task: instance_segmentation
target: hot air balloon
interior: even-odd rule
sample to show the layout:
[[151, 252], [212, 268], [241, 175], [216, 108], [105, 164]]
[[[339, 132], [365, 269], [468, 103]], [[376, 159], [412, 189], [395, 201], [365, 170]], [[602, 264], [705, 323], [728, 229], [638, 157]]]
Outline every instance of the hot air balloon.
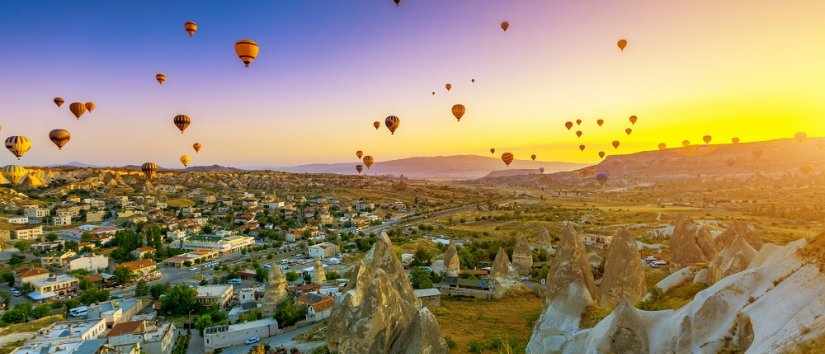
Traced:
[[158, 169], [158, 165], [156, 163], [152, 162], [147, 162], [143, 164], [142, 163], [141, 170], [147, 179], [152, 179]]
[[356, 170], [358, 174], [361, 174], [363, 170], [363, 166], [359, 164], [355, 166]]
[[236, 54], [239, 58], [245, 65], [247, 68], [255, 60], [259, 52], [259, 48], [256, 42], [250, 39], [243, 39], [236, 42], [234, 47]]
[[65, 102], [63, 98], [61, 97], [55, 97], [53, 100], [57, 107], [61, 107], [64, 102]]
[[400, 120], [397, 116], [391, 115], [385, 118], [385, 125], [391, 133], [392, 134], [394, 135], [394, 133], [399, 126], [400, 124]]
[[582, 151], [584, 151], [586, 147], [584, 144], [580, 144], [579, 146], [579, 150]]
[[494, 154], [495, 152], [495, 148], [490, 148], [490, 150], [489, 150], [491, 154]]
[[601, 127], [604, 123], [604, 120], [602, 119], [597, 119], [597, 125]]
[[635, 125], [636, 121], [638, 120], [637, 116], [633, 115], [632, 114], [629, 118], [630, 123]]
[[510, 25], [508, 21], [502, 21], [500, 24], [500, 28], [504, 31], [506, 32], [508, 29]]
[[617, 41], [617, 46], [623, 53], [623, 51], [626, 47], [628, 43], [626, 39], [622, 38]]
[[394, 2], [396, 6], [400, 6], [401, 0], [393, 0], [393, 2]]
[[162, 73], [157, 73], [155, 77], [157, 82], [162, 85], [166, 80], [166, 75]]
[[682, 146], [685, 147], [689, 146], [690, 145], [690, 141], [686, 139], [682, 141]]
[[471, 80], [471, 83], [475, 83], [475, 79], [473, 77]]
[[191, 37], [196, 33], [198, 29], [198, 24], [193, 21], [188, 21], [184, 23], [184, 28], [187, 33], [189, 37]]
[[514, 156], [513, 154], [509, 152], [506, 152], [501, 155], [501, 159], [505, 164], [505, 165], [509, 166], [512, 162], [514, 158]]
[[605, 154], [605, 152], [603, 151], [599, 151], [599, 153], [598, 154], [600, 158], [604, 158]]
[[368, 169], [372, 166], [374, 162], [374, 158], [370, 155], [365, 155], [362, 160], [364, 164]]
[[459, 122], [465, 113], [465, 106], [461, 104], [456, 104], [452, 106], [452, 113]]
[[577, 132], [575, 133], [577, 137], [581, 137], [583, 133], [581, 130], [577, 130], [579, 131], [575, 131]]
[[86, 102], [84, 105], [86, 109], [89, 113], [91, 113], [95, 110], [96, 106], [94, 102]]
[[631, 134], [632, 130], [631, 128], [626, 128], [625, 131], [626, 134], [629, 135]]
[[86, 111], [86, 107], [84, 103], [78, 102], [74, 102], [70, 104], [69, 109], [76, 118], [77, 119], [79, 119]]
[[191, 118], [187, 115], [183, 114], [180, 114], [173, 117], [173, 124], [180, 130], [181, 134], [187, 129], [191, 122]]
[[577, 119], [576, 121], [576, 125], [580, 125], [582, 123], [582, 119]]
[[545, 169], [544, 167], [540, 167], [539, 170], [541, 174], [543, 174], [545, 170]]
[[569, 130], [573, 127], [573, 123], [571, 121], [567, 121], [566, 123], [565, 121], [565, 127]]
[[199, 143], [197, 142], [193, 144], [193, 148], [197, 154], [198, 154], [202, 147], [203, 146]]
[[358, 150], [357, 152], [356, 150], [356, 157], [360, 160], [363, 156], [363, 152], [362, 150]]
[[453, 86], [449, 83], [446, 83], [445, 85], [445, 89], [448, 91], [450, 91], [452, 87]]
[[435, 91], [432, 91], [432, 92], [433, 97], [436, 93]]
[[705, 143], [705, 144], [709, 144], [710, 143], [712, 139], [711, 135], [704, 135], [703, 138], [702, 138]]
[[5, 145], [8, 150], [19, 159], [29, 151], [31, 147], [31, 143], [30, 139], [24, 136], [9, 136], [5, 141]]
[[665, 150], [666, 148], [666, 144], [664, 143], [659, 143], [658, 145], [658, 149], [661, 150]]
[[615, 150], [616, 149], [619, 147], [620, 143], [621, 142], [617, 140], [613, 140], [615, 141], [611, 141], [613, 142], [611, 143]]
[[738, 137], [733, 137], [731, 140], [733, 144], [738, 144], [740, 142], [740, 138]]
[[535, 161], [537, 157], [536, 154], [532, 154], [531, 156], [531, 160]]
[[380, 127], [380, 122], [378, 121], [374, 121], [373, 124], [374, 127], [377, 131]]
[[15, 165], [9, 165], [4, 167], [3, 171], [6, 177], [13, 185], [17, 185], [23, 182], [27, 175], [28, 175], [28, 171], [24, 167]]
[[186, 154], [184, 154], [180, 156], [179, 160], [184, 167], [188, 167], [191, 161], [191, 157]]
[[65, 129], [55, 129], [49, 132], [49, 138], [61, 151], [63, 146], [65, 146], [69, 141], [71, 137], [70, 132]]
[[603, 186], [605, 185], [608, 179], [608, 174], [605, 172], [600, 172], [596, 174], [596, 180]]

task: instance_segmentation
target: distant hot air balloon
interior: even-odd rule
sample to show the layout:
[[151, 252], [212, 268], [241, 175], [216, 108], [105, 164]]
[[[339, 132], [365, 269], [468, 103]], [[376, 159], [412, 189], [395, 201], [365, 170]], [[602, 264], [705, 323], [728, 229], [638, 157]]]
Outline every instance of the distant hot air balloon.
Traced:
[[147, 162], [143, 164], [142, 163], [141, 170], [147, 179], [152, 179], [158, 169], [158, 165], [156, 163], [152, 162]]
[[584, 144], [580, 144], [579, 146], [579, 150], [582, 151], [584, 151], [586, 147]]
[[374, 127], [377, 131], [380, 127], [380, 122], [378, 121], [374, 121], [373, 124]]
[[74, 102], [70, 104], [69, 109], [76, 118], [77, 119], [79, 119], [86, 111], [86, 107], [84, 103], [78, 102]]
[[394, 2], [396, 6], [400, 6], [401, 0], [393, 0], [393, 2]]
[[256, 42], [250, 39], [243, 39], [236, 42], [234, 48], [236, 54], [243, 63], [247, 67], [255, 60], [259, 52], [259, 48]]
[[180, 156], [179, 160], [184, 167], [187, 168], [191, 161], [192, 160], [190, 156], [186, 154], [184, 154]]
[[573, 127], [573, 123], [574, 122], [568, 121], [566, 122], [565, 123], [565, 127], [569, 130]]
[[505, 164], [505, 165], [509, 166], [512, 162], [514, 158], [514, 156], [513, 154], [509, 152], [506, 152], [501, 155], [501, 159]]
[[446, 83], [445, 85], [445, 89], [448, 91], [450, 91], [452, 87], [453, 86], [449, 83]]
[[203, 146], [199, 143], [197, 142], [193, 144], [193, 148], [197, 154], [198, 154], [202, 147]]
[[658, 145], [658, 149], [661, 150], [665, 150], [666, 148], [666, 144], [664, 143], [659, 143]]
[[364, 164], [368, 169], [372, 166], [374, 162], [374, 158], [370, 155], [365, 155], [362, 160]]
[[506, 32], [509, 28], [510, 25], [508, 21], [502, 21], [500, 24], [500, 28], [504, 31]]
[[61, 107], [64, 102], [65, 102], [63, 98], [61, 97], [55, 97], [53, 100], [57, 107]]
[[385, 125], [391, 133], [392, 134], [394, 135], [394, 133], [399, 126], [400, 124], [400, 120], [397, 116], [391, 115], [385, 118]]
[[155, 77], [157, 82], [162, 85], [166, 80], [166, 75], [162, 73], [157, 73]]
[[731, 140], [732, 143], [734, 144], [738, 144], [740, 142], [740, 138], [738, 137], [733, 137]]
[[604, 123], [604, 120], [602, 119], [597, 119], [597, 125], [601, 127]]
[[804, 132], [797, 132], [796, 134], [795, 132], [794, 139], [798, 142], [802, 142], [807, 139], [807, 134]]
[[575, 133], [577, 137], [581, 137], [583, 133], [581, 130], [577, 130], [579, 131], [575, 131], [577, 132]]
[[600, 152], [598, 154], [600, 158], [604, 158], [605, 154], [606, 155], [604, 151], [598, 151]]
[[84, 105], [86, 109], [89, 113], [91, 113], [95, 110], [96, 106], [94, 102], [86, 102]]
[[436, 93], [435, 91], [432, 91], [432, 92], [433, 97]]
[[5, 146], [12, 154], [16, 156], [18, 160], [29, 151], [31, 147], [31, 143], [30, 139], [24, 136], [9, 136], [5, 141]]
[[360, 164], [356, 165], [355, 167], [358, 174], [361, 174], [363, 170], [363, 166]]
[[494, 154], [495, 152], [495, 148], [490, 148], [490, 150], [489, 150], [491, 154]]
[[615, 141], [611, 141], [613, 142], [611, 143], [614, 148], [615, 149], [619, 147], [620, 143], [621, 142], [617, 140], [613, 140]]
[[711, 135], [704, 135], [703, 138], [702, 138], [705, 144], [709, 144], [710, 143], [712, 139]]
[[186, 129], [187, 129], [191, 122], [191, 118], [187, 115], [183, 114], [180, 114], [173, 117], [173, 123], [180, 131], [182, 135]]
[[8, 165], [3, 168], [3, 172], [6, 177], [13, 185], [17, 185], [23, 182], [23, 180], [27, 177], [28, 173], [27, 169], [21, 166], [13, 165]]
[[452, 113], [459, 122], [465, 113], [465, 106], [462, 104], [454, 104], [451, 109]]
[[603, 186], [605, 185], [608, 179], [608, 174], [605, 172], [600, 172], [596, 174], [596, 180]]
[[540, 167], [539, 170], [541, 174], [543, 174], [545, 170], [545, 169], [544, 167]]
[[581, 125], [582, 121], [582, 119], [577, 119], [576, 121], [576, 125]]
[[536, 154], [532, 154], [531, 157], [532, 160], [535, 161], [537, 157]]
[[626, 128], [625, 131], [626, 134], [629, 135], [632, 133], [632, 129], [630, 128]]
[[356, 153], [356, 157], [360, 160], [363, 156], [363, 151], [361, 150], [357, 150]]
[[189, 37], [191, 37], [196, 33], [198, 29], [198, 24], [193, 21], [188, 21], [184, 23], [184, 28], [187, 33]]
[[689, 146], [690, 145], [690, 141], [686, 139], [682, 141], [682, 146], [685, 147]]
[[629, 122], [630, 120], [631, 124], [635, 125], [635, 124], [638, 119], [636, 115], [631, 115], [629, 118]]
[[65, 129], [55, 129], [49, 132], [49, 139], [57, 146], [59, 150], [62, 150], [62, 147], [66, 145], [70, 140], [71, 136], [69, 131]]
[[617, 46], [623, 53], [623, 51], [626, 47], [628, 43], [626, 39], [622, 38], [617, 41]]
[[475, 83], [475, 79], [473, 78], [471, 78], [471, 83]]

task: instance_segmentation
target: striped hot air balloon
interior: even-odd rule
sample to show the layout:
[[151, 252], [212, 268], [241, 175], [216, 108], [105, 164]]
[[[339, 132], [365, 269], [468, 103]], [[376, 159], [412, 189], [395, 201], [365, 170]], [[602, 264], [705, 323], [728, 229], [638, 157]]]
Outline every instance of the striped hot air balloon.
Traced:
[[19, 159], [29, 151], [31, 147], [31, 143], [30, 139], [24, 136], [9, 136], [5, 141], [5, 145], [8, 150]]

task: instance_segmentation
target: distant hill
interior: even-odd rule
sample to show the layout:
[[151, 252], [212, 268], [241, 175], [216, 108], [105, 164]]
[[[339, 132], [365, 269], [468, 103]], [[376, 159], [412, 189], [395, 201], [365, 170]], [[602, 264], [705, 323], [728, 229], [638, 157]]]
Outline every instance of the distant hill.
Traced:
[[[376, 162], [366, 174], [373, 175], [403, 175], [407, 177], [419, 179], [448, 180], [474, 179], [483, 177], [495, 171], [515, 171], [519, 174], [526, 174], [530, 171], [538, 172], [539, 168], [544, 167], [546, 173], [562, 171], [568, 171], [583, 167], [583, 164], [548, 161], [514, 160], [508, 168], [499, 159], [475, 155], [454, 155], [452, 156], [417, 157]], [[272, 170], [300, 173], [321, 173], [354, 174], [357, 161], [351, 163], [311, 164], [276, 168]]]
[[193, 166], [183, 169], [183, 171], [190, 172], [239, 172], [244, 170], [237, 168], [218, 165], [211, 165], [209, 166]]
[[64, 164], [59, 164], [50, 166], [48, 167], [61, 168], [94, 168], [99, 166], [76, 161], [72, 161]]

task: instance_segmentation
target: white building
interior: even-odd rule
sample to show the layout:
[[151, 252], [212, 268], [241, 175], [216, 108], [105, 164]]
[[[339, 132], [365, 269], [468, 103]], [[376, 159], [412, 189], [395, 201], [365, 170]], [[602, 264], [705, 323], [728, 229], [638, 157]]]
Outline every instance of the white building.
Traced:
[[32, 206], [26, 206], [24, 209], [24, 214], [26, 217], [33, 218], [42, 218], [47, 216], [49, 212], [48, 209], [42, 208], [38, 206], [34, 205], [30, 205]]
[[148, 321], [132, 321], [122, 323], [115, 325], [107, 335], [109, 345], [116, 349], [123, 348], [128, 348], [134, 346], [139, 346], [141, 353], [154, 354], [170, 354], [174, 346], [176, 334], [175, 326], [170, 322], [159, 324]]
[[52, 220], [53, 225], [58, 226], [64, 226], [71, 225], [72, 223], [72, 216], [64, 213], [65, 214], [59, 214], [53, 217]]
[[29, 217], [27, 216], [17, 216], [15, 217], [11, 217], [7, 218], [7, 222], [11, 224], [25, 224], [29, 223]]
[[337, 245], [327, 242], [323, 242], [308, 247], [308, 256], [314, 258], [319, 259], [317, 258], [323, 259], [336, 256], [337, 254]]
[[69, 271], [81, 270], [85, 270], [89, 272], [97, 272], [100, 270], [108, 269], [109, 265], [109, 258], [104, 255], [92, 255], [90, 256], [84, 256], [73, 259], [68, 262], [68, 267]]
[[12, 240], [35, 240], [40, 238], [43, 234], [43, 230], [42, 226], [34, 226], [36, 227], [22, 228], [15, 230], [12, 234]]
[[244, 344], [248, 338], [253, 337], [266, 338], [280, 333], [276, 319], [263, 319], [259, 320], [232, 325], [225, 325], [209, 327], [204, 330], [204, 348], [206, 352], [212, 352], [218, 349]]

